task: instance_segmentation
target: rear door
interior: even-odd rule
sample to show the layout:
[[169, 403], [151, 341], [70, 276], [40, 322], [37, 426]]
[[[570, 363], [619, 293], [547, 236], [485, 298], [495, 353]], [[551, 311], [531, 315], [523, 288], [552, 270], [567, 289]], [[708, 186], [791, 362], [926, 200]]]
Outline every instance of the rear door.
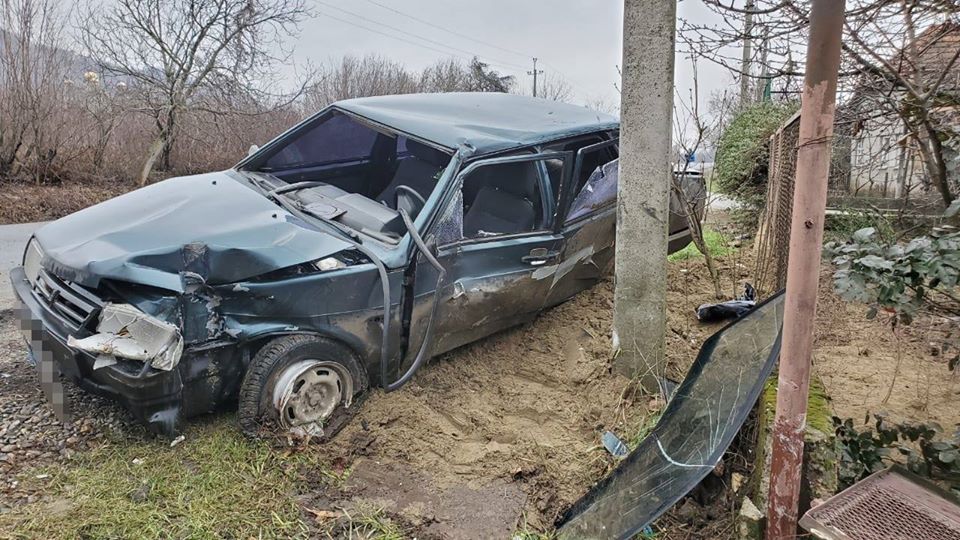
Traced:
[[576, 149], [576, 156], [569, 187], [564, 189], [561, 197], [559, 225], [558, 231], [564, 238], [564, 248], [561, 257], [562, 261], [552, 277], [551, 290], [545, 303], [546, 307], [556, 305], [568, 299], [577, 293], [595, 284], [611, 271], [613, 265], [616, 217], [616, 200], [618, 171], [617, 146], [619, 139], [601, 140], [597, 139], [582, 141]]
[[[460, 173], [441, 217], [427, 233], [437, 242], [437, 257], [446, 272], [434, 323], [434, 344], [430, 353], [438, 354], [503, 329], [532, 319], [541, 307], [552, 283], [551, 275], [558, 263], [564, 238], [554, 230], [559, 190], [552, 187], [544, 166], [546, 160], [559, 160], [561, 168], [570, 161], [564, 155], [555, 153], [498, 158], [471, 164]], [[429, 265], [418, 259], [414, 280], [415, 304], [411, 314], [411, 334], [409, 351], [418, 349], [436, 288], [437, 272]]]

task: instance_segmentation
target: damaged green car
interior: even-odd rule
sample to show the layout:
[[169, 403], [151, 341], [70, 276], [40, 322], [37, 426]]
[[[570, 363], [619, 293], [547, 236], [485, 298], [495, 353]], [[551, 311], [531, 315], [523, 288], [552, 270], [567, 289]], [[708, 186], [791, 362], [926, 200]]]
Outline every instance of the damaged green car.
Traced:
[[[32, 354], [53, 400], [64, 400], [59, 374], [88, 390], [119, 400], [140, 420], [157, 432], [176, 433], [186, 418], [228, 406], [238, 406], [241, 429], [254, 435], [264, 428], [328, 439], [355, 413], [361, 397], [372, 387], [394, 390], [405, 384], [428, 358], [534, 318], [539, 311], [562, 302], [601, 279], [614, 263], [618, 120], [581, 107], [514, 95], [472, 93], [372, 97], [338, 102], [287, 131], [227, 171], [166, 180], [70, 215], [38, 230], [26, 248], [22, 266], [10, 273]], [[670, 251], [677, 251], [690, 241], [686, 220], [676, 199], [670, 221]], [[694, 178], [683, 189], [702, 202], [702, 180]]]

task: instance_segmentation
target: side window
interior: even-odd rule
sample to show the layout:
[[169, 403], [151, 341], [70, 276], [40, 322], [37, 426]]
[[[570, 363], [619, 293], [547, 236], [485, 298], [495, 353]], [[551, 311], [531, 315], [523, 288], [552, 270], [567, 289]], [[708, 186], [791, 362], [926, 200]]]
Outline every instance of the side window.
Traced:
[[332, 114], [298, 136], [265, 162], [263, 169], [272, 171], [364, 160], [370, 158], [378, 133], [372, 129], [339, 112], [333, 112]]
[[578, 171], [574, 170], [577, 176], [573, 181], [572, 194], [578, 194], [583, 190], [591, 176], [599, 172], [603, 166], [617, 158], [617, 153], [615, 145], [613, 145], [592, 149], [584, 147], [578, 152], [578, 158], [580, 166]]
[[464, 178], [462, 188], [463, 212], [463, 237], [467, 239], [492, 237], [536, 231], [545, 228], [543, 199], [538, 163], [534, 161], [492, 164], [475, 169]]
[[566, 216], [565, 223], [575, 220], [588, 215], [597, 209], [602, 208], [614, 202], [617, 195], [618, 169], [618, 160], [614, 160], [605, 164], [593, 173], [579, 193], [575, 195]]
[[615, 201], [618, 176], [618, 140], [614, 140], [581, 148], [578, 152], [576, 165], [574, 169], [575, 178], [570, 193], [571, 201], [565, 222], [571, 221], [584, 216]]

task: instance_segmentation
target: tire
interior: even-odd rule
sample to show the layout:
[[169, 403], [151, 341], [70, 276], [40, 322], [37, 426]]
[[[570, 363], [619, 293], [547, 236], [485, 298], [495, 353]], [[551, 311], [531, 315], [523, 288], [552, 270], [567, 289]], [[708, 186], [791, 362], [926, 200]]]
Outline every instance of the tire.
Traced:
[[[364, 369], [351, 349], [340, 342], [319, 336], [302, 334], [278, 337], [267, 343], [252, 359], [241, 384], [238, 400], [238, 419], [241, 430], [248, 436], [257, 437], [265, 433], [280, 435], [293, 434], [310, 437], [324, 442], [332, 438], [354, 416], [369, 383]], [[291, 395], [292, 389], [312, 384], [324, 386], [320, 394], [314, 393], [310, 396], [328, 396], [323, 391], [331, 388], [331, 379], [337, 384], [339, 401], [335, 395], [323, 401], [325, 409], [332, 406], [334, 410], [320, 420], [290, 427], [296, 421], [306, 422], [306, 414], [300, 419], [292, 418], [293, 407], [278, 407], [278, 401], [285, 405], [284, 396], [311, 404], [313, 400]], [[296, 377], [298, 373], [311, 376], [307, 371], [323, 372], [326, 377], [321, 383], [306, 383]], [[284, 416], [280, 408], [290, 412]], [[322, 429], [322, 433], [317, 433], [316, 428]]]

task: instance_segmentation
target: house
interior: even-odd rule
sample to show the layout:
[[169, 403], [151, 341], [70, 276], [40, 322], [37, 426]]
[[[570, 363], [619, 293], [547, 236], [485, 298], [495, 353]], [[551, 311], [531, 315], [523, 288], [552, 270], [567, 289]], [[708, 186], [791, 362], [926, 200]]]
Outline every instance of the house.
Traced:
[[940, 144], [934, 145], [915, 119], [909, 124], [902, 119], [901, 113], [907, 109], [909, 94], [882, 77], [863, 77], [849, 100], [837, 111], [837, 137], [849, 136], [849, 172], [848, 191], [849, 195], [890, 198], [942, 200], [937, 183], [932, 181], [929, 166], [936, 162], [933, 155], [941, 153], [947, 164], [948, 184], [952, 184], [954, 194], [960, 181], [956, 149], [960, 146], [960, 60], [955, 59], [960, 45], [960, 23], [948, 22], [929, 27], [918, 36], [912, 45], [887, 60], [891, 66], [898, 66], [900, 75], [920, 87], [935, 86], [940, 80], [938, 92], [940, 96], [928, 110], [929, 120], [939, 134]]

